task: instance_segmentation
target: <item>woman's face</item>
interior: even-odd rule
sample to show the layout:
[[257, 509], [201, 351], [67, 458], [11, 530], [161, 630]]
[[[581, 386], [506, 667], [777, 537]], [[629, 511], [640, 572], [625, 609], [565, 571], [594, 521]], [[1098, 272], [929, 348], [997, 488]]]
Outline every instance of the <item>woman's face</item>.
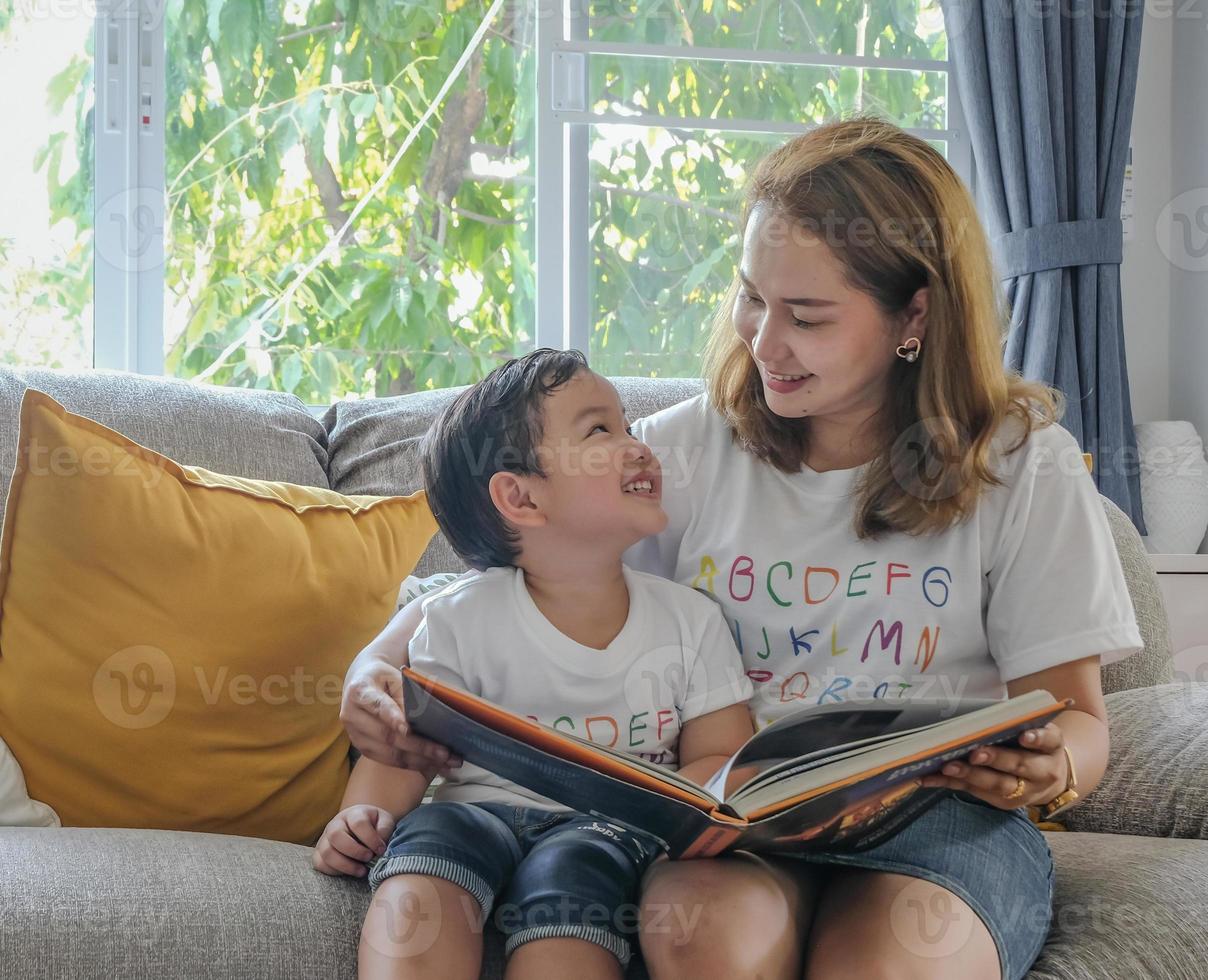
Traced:
[[[768, 406], [779, 416], [789, 418], [811, 417], [856, 427], [878, 411], [885, 399], [889, 374], [898, 357], [895, 349], [910, 335], [923, 340], [922, 324], [908, 320], [901, 329], [890, 331], [888, 320], [869, 295], [847, 286], [840, 265], [822, 239], [762, 204], [753, 209], [746, 228], [740, 272], [743, 281], [732, 313], [734, 326], [759, 369]], [[840, 247], [861, 247], [849, 241]]]

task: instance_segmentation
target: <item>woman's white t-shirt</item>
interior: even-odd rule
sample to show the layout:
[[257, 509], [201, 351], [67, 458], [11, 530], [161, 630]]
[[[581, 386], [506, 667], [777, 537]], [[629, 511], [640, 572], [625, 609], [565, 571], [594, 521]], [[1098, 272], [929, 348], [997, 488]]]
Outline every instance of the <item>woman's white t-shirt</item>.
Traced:
[[878, 540], [856, 538], [852, 490], [863, 468], [786, 474], [741, 448], [703, 394], [634, 423], [634, 433], [654, 450], [663, 467], [663, 501], [670, 520], [665, 532], [634, 545], [623, 557], [628, 565], [700, 589], [719, 602], [754, 686], [752, 709], [758, 728], [801, 707], [858, 697], [1003, 698], [1010, 680], [1091, 655], [1120, 655], [1143, 647], [1130, 598], [1101, 501], [1073, 436], [1059, 424], [1034, 430], [1021, 449], [1008, 456], [1001, 452], [1017, 442], [1021, 423], [1009, 419], [996, 437], [996, 470], [1006, 485], [986, 488], [972, 517], [938, 534], [917, 537], [888, 531]]

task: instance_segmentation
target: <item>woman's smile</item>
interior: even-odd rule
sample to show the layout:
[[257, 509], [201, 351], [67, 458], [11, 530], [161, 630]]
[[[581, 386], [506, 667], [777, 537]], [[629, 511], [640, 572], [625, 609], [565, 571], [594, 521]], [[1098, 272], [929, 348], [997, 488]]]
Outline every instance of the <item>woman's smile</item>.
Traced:
[[815, 376], [810, 374], [792, 376], [776, 375], [764, 369], [763, 375], [765, 383], [772, 391], [783, 394], [791, 393], [798, 390]]

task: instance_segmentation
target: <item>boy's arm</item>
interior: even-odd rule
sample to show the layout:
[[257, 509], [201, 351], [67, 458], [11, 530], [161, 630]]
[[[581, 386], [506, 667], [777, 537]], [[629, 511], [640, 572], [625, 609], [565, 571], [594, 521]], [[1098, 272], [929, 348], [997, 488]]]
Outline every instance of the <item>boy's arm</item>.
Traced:
[[699, 716], [685, 723], [680, 734], [678, 751], [680, 766], [677, 773], [700, 784], [707, 782], [733, 754], [754, 735], [748, 704], [744, 701]]
[[430, 773], [384, 765], [362, 755], [357, 761], [350, 776], [341, 804], [341, 810], [357, 805], [370, 805], [379, 807], [390, 813], [396, 819], [408, 813], [419, 805], [433, 777]]

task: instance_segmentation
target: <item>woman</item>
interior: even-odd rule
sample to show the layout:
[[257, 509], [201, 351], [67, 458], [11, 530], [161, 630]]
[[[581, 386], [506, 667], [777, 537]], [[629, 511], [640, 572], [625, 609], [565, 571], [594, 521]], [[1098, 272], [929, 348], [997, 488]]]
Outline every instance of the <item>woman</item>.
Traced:
[[[669, 527], [627, 552], [626, 563], [708, 591], [722, 604], [757, 691], [751, 707], [759, 727], [802, 706], [859, 697], [998, 697], [1045, 689], [1076, 704], [1016, 749], [983, 749], [922, 782], [939, 796], [934, 806], [899, 833], [870, 851], [660, 863], [649, 874], [643, 901], [643, 954], [652, 976], [1020, 978], [1043, 946], [1051, 914], [1053, 865], [1045, 839], [1028, 819], [1026, 806], [1058, 806], [1095, 788], [1107, 763], [1108, 736], [1099, 672], [1100, 657], [1142, 646], [1105, 514], [1074, 439], [1059, 425], [1061, 394], [1004, 371], [1000, 357], [1005, 315], [986, 240], [966, 187], [928, 144], [884, 122], [854, 119], [817, 128], [775, 150], [757, 166], [746, 189], [740, 269], [715, 325], [704, 365], [706, 393], [638, 422], [634, 433], [664, 458], [663, 498]], [[350, 669], [342, 715], [356, 744], [375, 759], [428, 768], [447, 762], [444, 749], [405, 733], [394, 669], [418, 616], [405, 610]]]

